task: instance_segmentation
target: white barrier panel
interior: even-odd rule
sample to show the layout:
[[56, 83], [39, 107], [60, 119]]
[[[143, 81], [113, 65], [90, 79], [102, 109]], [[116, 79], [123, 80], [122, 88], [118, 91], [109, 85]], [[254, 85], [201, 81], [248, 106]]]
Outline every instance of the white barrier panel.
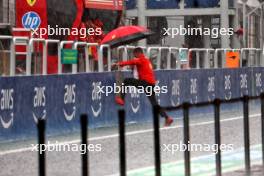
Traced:
[[[229, 51], [236, 51], [240, 52], [241, 57], [240, 62], [240, 67], [245, 66], [264, 66], [264, 50], [259, 48], [244, 48], [240, 49], [222, 48], [213, 49], [211, 48], [194, 48], [190, 49], [186, 48], [168, 47], [160, 47], [130, 46], [121, 46], [117, 48], [117, 52], [118, 56], [122, 51], [122, 61], [125, 61], [129, 59], [129, 50], [132, 50], [137, 47], [141, 47], [144, 51], [146, 55], [150, 58], [152, 51], [157, 51], [157, 61], [155, 62], [157, 70], [161, 69], [161, 65], [163, 62], [166, 69], [172, 69], [172, 62], [175, 68], [174, 62], [176, 62], [176, 69], [181, 69], [182, 65], [189, 65], [189, 55], [192, 51], [196, 53], [196, 63], [195, 68], [211, 68], [212, 65], [215, 68], [224, 68], [226, 64], [226, 53]], [[91, 67], [89, 55], [89, 48], [93, 46], [97, 47], [98, 57], [98, 72], [111, 71], [112, 57], [112, 48], [108, 45], [100, 45], [96, 43], [92, 43], [69, 41], [49, 40], [42, 39], [23, 37], [4, 36], [0, 36], [0, 40], [6, 40], [10, 41], [10, 51], [4, 51], [6, 52], [10, 52], [10, 76], [15, 76], [16, 60], [16, 55], [26, 55], [26, 75], [31, 75], [32, 59], [32, 55], [37, 51], [34, 51], [34, 44], [39, 43], [43, 44], [42, 74], [46, 75], [47, 73], [48, 45], [52, 43], [57, 44], [58, 56], [58, 74], [62, 74], [61, 51], [67, 44], [71, 45], [73, 49], [78, 49], [79, 46], [85, 47], [85, 72], [91, 72]], [[16, 52], [15, 47], [18, 45], [22, 45], [26, 47], [26, 52]], [[72, 64], [72, 74], [78, 73], [78, 64]], [[107, 52], [107, 69], [104, 69], [104, 52]], [[218, 56], [221, 51], [221, 65], [218, 66], [219, 56]], [[166, 56], [162, 59], [163, 50], [168, 51]], [[182, 52], [186, 52], [186, 58], [181, 58]], [[202, 59], [201, 57], [201, 53], [206, 53]], [[247, 61], [246, 65], [243, 65], [243, 61]], [[210, 54], [213, 53], [213, 57], [211, 59]], [[213, 59], [213, 65], [209, 62]], [[245, 55], [249, 55], [248, 57], [244, 57]], [[175, 60], [177, 61], [173, 60], [175, 55]], [[200, 60], [202, 62], [200, 65]]]
[[111, 49], [109, 45], [100, 45], [99, 49], [98, 58], [98, 70], [99, 72], [103, 72], [104, 70], [103, 62], [104, 56], [104, 50], [106, 47], [107, 51], [107, 71], [111, 71]]
[[203, 68], [210, 68], [210, 63], [209, 56], [210, 52], [214, 52], [216, 50], [212, 49], [198, 48], [191, 48], [193, 49], [189, 49], [189, 55], [191, 52], [195, 52], [196, 54], [196, 64], [195, 68], [198, 68], [196, 69], [200, 68], [200, 56], [201, 52], [205, 52], [205, 57], [203, 58], [203, 62], [202, 64]]
[[150, 55], [152, 50], [158, 50], [158, 53], [156, 67], [157, 65], [156, 69], [159, 70], [161, 69], [161, 54], [162, 50], [169, 50], [169, 47], [151, 47], [147, 48], [147, 55], [150, 59], [151, 55]]
[[[258, 59], [256, 58], [257, 56], [257, 52], [260, 52], [260, 57], [261, 57], [261, 53], [262, 49], [252, 48], [242, 48], [241, 51], [241, 57], [244, 58], [244, 53], [245, 55], [247, 51], [248, 52], [248, 56], [246, 57], [247, 65], [248, 67], [256, 65], [261, 65], [260, 63], [261, 59], [262, 58]], [[241, 65], [240, 65], [241, 67], [243, 66]]]
[[[179, 54], [179, 48], [175, 47], [169, 47], [169, 51], [167, 57], [167, 62], [166, 67], [167, 65], [167, 69], [171, 69], [171, 65], [172, 59], [173, 51], [177, 51], [175, 52]], [[177, 60], [176, 58], [176, 63], [175, 63], [177, 66]]]
[[[60, 42], [59, 40], [54, 40], [48, 39], [47, 41], [46, 39], [45, 46], [46, 50], [47, 48], [46, 53], [48, 49], [48, 45], [52, 43], [58, 44], [57, 45], [57, 50], [58, 56], [60, 52], [60, 46], [59, 48]], [[47, 56], [45, 57], [43, 57], [43, 75], [47, 75]], [[58, 65], [60, 61], [58, 58]], [[58, 57], [59, 59], [59, 55]]]
[[[99, 43], [93, 43], [79, 42], [75, 42], [74, 45], [73, 49], [77, 49], [79, 45], [80, 46], [84, 46], [85, 48], [85, 72], [90, 72], [90, 68], [89, 55], [89, 47], [94, 46], [96, 46], [97, 48], [98, 44]], [[74, 66], [73, 69], [73, 73], [77, 73], [78, 68]]]
[[[176, 69], [181, 69], [181, 67], [183, 64], [187, 64], [187, 66], [188, 68], [190, 64], [189, 61], [189, 57], [190, 53], [188, 48], [179, 48], [179, 53], [177, 59], [177, 63], [180, 63], [176, 65]], [[181, 54], [184, 52], [187, 52], [187, 54], [186, 58], [187, 56], [186, 60], [182, 60], [182, 59], [180, 55]]]
[[[33, 51], [34, 49], [34, 43], [39, 42], [37, 43], [41, 43], [43, 44], [43, 60], [47, 60], [45, 59], [44, 58], [47, 58], [47, 52], [46, 43], [45, 39], [35, 38], [31, 38], [29, 41], [29, 49], [27, 53], [26, 64], [26, 75], [31, 75], [32, 58]], [[36, 61], [35, 64], [37, 64]]]
[[[219, 49], [215, 49], [214, 58], [214, 68], [224, 68], [226, 64], [226, 60], [225, 57], [227, 52], [229, 51], [236, 52], [236, 51], [240, 52], [240, 49], [223, 48], [217, 48]], [[223, 52], [224, 54], [225, 55], [220, 58], [222, 58], [222, 62], [220, 63], [222, 63], [221, 67], [218, 67], [218, 54], [219, 52]], [[242, 67], [242, 60], [240, 60], [240, 63]]]

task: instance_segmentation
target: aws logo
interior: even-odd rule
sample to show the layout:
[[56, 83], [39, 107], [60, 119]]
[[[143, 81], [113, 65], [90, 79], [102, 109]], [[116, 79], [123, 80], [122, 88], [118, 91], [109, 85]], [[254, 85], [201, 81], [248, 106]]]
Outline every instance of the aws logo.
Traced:
[[132, 109], [133, 113], [137, 113], [139, 111], [140, 107], [140, 101], [139, 97], [140, 99], [140, 94], [136, 91], [134, 92], [132, 92], [131, 95], [131, 100], [132, 100], [130, 104]]
[[14, 107], [14, 100], [13, 96], [14, 92], [14, 89], [2, 89], [1, 92], [0, 107], [1, 111], [4, 111], [8, 113], [5, 113], [5, 117], [2, 115], [0, 115], [0, 121], [3, 128], [7, 129], [11, 127], [13, 123], [14, 119], [14, 115], [13, 111]]
[[67, 121], [69, 121], [73, 120], [76, 115], [76, 108], [75, 104], [76, 100], [76, 85], [74, 84], [70, 85], [65, 85], [64, 90], [65, 88], [64, 101], [64, 105], [70, 106], [72, 107], [72, 111], [71, 113], [67, 113], [67, 112], [64, 108], [63, 110], [64, 116]]
[[225, 97], [226, 100], [230, 100], [232, 98], [232, 94], [231, 89], [232, 88], [231, 75], [225, 75], [224, 79], [224, 83]]
[[[46, 87], [35, 87], [34, 90], [35, 96], [34, 94], [33, 103], [33, 109], [34, 107], [32, 114], [33, 114], [33, 118], [36, 123], [38, 122], [38, 119], [46, 119], [47, 113], [46, 108], [45, 110], [46, 104]], [[38, 116], [36, 114], [37, 112]]]
[[31, 7], [34, 6], [37, 0], [26, 0], [29, 6], [30, 5]]
[[91, 105], [91, 109], [94, 116], [94, 117], [98, 117], [101, 113], [102, 109], [102, 103], [101, 101], [102, 97], [102, 93], [100, 91], [100, 87], [102, 86], [102, 82], [93, 82], [92, 85], [93, 89], [92, 87], [92, 99], [93, 105]]
[[196, 78], [191, 78], [190, 81], [190, 88], [191, 102], [192, 104], [196, 104], [198, 101], [198, 79]]
[[215, 93], [216, 87], [215, 82], [215, 78], [213, 75], [212, 77], [208, 77], [208, 87], [207, 85], [208, 91], [208, 101], [210, 102], [214, 100], [216, 96]]
[[179, 105], [181, 100], [180, 99], [181, 90], [180, 87], [181, 81], [179, 80], [172, 80], [172, 85], [171, 100], [171, 105], [174, 106], [175, 106]]

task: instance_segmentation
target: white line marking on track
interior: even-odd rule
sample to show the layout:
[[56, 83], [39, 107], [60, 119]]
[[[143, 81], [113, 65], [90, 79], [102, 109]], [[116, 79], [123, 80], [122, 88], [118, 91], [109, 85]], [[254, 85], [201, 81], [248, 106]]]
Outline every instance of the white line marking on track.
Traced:
[[[0, 156], [11, 154], [20, 153], [24, 152], [33, 151], [33, 147], [25, 147], [27, 148], [23, 148], [17, 149], [4, 151], [0, 152]], [[103, 136], [99, 137], [94, 137], [87, 140], [92, 141], [93, 141], [109, 139], [116, 138], [120, 136], [118, 134], [114, 134], [112, 135]], [[126, 136], [130, 136], [147, 133], [153, 132], [153, 129], [146, 129], [148, 130], [143, 130], [128, 132], [127, 131]], [[190, 127], [200, 126], [209, 125], [214, 123], [214, 121], [204, 121], [206, 122], [194, 123], [190, 124]], [[183, 128], [183, 126], [181, 125], [175, 125], [177, 126], [159, 128], [161, 131], [165, 131], [179, 128]], [[229, 118], [221, 120], [221, 122], [226, 122], [238, 120], [243, 119], [243, 116], [236, 116], [238, 117]], [[71, 144], [80, 143], [80, 140], [74, 140], [70, 141], [67, 141], [59, 143], [56, 143], [61, 145], [66, 144]], [[260, 117], [261, 114], [254, 114], [250, 115], [250, 118], [253, 118]]]

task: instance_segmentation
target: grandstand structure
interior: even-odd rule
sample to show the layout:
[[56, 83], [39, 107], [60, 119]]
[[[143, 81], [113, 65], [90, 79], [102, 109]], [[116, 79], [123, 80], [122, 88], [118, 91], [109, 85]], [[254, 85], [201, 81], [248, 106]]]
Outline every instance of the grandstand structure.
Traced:
[[[209, 48], [226, 48], [257, 47], [261, 48], [263, 45], [263, 1], [253, 0], [246, 1], [239, 0], [219, 1], [203, 1], [205, 0], [197, 1], [193, 0], [177, 1], [162, 1], [158, 2], [145, 0], [132, 2], [134, 0], [127, 0], [128, 5], [127, 14], [128, 23], [135, 23], [135, 21], [140, 25], [152, 27], [157, 20], [162, 17], [168, 23], [163, 27], [178, 27], [182, 25], [186, 26], [191, 20], [195, 25], [212, 28], [218, 27], [223, 28], [233, 28], [236, 32], [239, 28], [243, 28], [245, 33], [242, 44], [239, 40], [239, 37], [234, 35], [230, 37], [226, 35], [221, 35], [218, 39], [213, 39], [208, 36], [202, 37], [197, 43], [200, 47]], [[188, 39], [188, 36], [179, 36], [175, 39], [170, 39], [169, 35], [166, 41], [161, 44], [168, 45], [179, 46]], [[159, 25], [163, 25], [160, 22]]]

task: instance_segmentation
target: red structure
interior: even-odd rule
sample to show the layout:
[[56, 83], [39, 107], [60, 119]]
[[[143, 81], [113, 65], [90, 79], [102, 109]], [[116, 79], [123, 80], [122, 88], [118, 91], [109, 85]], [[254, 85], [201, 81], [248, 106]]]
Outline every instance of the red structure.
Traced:
[[[86, 36], [86, 38], [81, 37], [77, 35], [73, 35], [71, 30], [70, 35], [49, 35], [45, 34], [40, 37], [47, 39], [71, 40], [75, 41], [80, 40], [90, 42], [95, 42], [100, 43], [105, 33], [107, 33], [112, 30], [118, 27], [122, 15], [123, 5], [123, 0], [63, 0], [24, 0], [22, 1], [16, 1], [16, 28], [25, 29], [23, 28], [33, 29], [44, 28], [42, 29], [55, 28], [66, 28], [70, 29], [83, 28], [83, 27], [88, 28], [95, 27], [99, 27], [103, 30], [102, 35], [94, 36]], [[58, 60], [56, 51], [52, 51], [52, 49], [50, 49], [48, 57], [48, 73], [57, 73], [57, 64]], [[40, 36], [31, 36], [32, 32], [23, 32], [13, 32], [13, 36], [27, 36], [34, 37], [38, 38]], [[18, 51], [25, 51], [25, 46], [19, 46], [15, 49]], [[96, 59], [96, 54], [94, 51], [93, 54]]]

